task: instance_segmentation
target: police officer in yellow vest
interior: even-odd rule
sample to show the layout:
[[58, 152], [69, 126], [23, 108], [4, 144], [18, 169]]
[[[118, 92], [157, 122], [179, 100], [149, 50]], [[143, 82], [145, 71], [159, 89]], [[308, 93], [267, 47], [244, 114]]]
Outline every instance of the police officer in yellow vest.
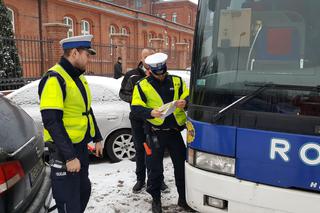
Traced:
[[[163, 169], [162, 165], [165, 147], [168, 149], [174, 166], [175, 181], [179, 195], [178, 205], [185, 210], [193, 210], [186, 204], [185, 196], [184, 163], [186, 159], [186, 148], [182, 137], [180, 131], [185, 128], [186, 116], [185, 109], [189, 92], [184, 81], [180, 77], [168, 74], [166, 63], [168, 56], [163, 53], [156, 53], [145, 58], [145, 63], [150, 66], [152, 75], [141, 80], [137, 83], [134, 89], [132, 99], [132, 113], [142, 118], [146, 121], [146, 125], [147, 143], [145, 143], [145, 147], [147, 155], [147, 165], [148, 171], [147, 192], [153, 197], [152, 208], [152, 212], [157, 213], [162, 212], [160, 187], [163, 180]], [[165, 117], [159, 108], [163, 105], [174, 101], [175, 108], [173, 113]]]
[[97, 125], [95, 119], [91, 106], [91, 93], [87, 81], [83, 75], [90, 55], [95, 55], [95, 51], [91, 47], [91, 43], [92, 35], [86, 35], [67, 38], [60, 41], [64, 51], [64, 54], [59, 63], [52, 67], [44, 75], [39, 84], [38, 90], [40, 98], [40, 109], [44, 126], [44, 139], [50, 151], [50, 158], [52, 189], [54, 199], [59, 213], [77, 213], [84, 212], [91, 193], [91, 184], [88, 175], [88, 167], [89, 163], [88, 156], [87, 143], [91, 141], [95, 142], [96, 155], [102, 155], [101, 135]]

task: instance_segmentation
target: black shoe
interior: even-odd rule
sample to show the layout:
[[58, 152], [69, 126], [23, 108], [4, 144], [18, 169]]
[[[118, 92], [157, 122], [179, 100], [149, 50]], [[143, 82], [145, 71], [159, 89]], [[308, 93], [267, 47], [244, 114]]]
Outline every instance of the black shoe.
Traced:
[[134, 193], [138, 193], [137, 192], [141, 191], [141, 189], [145, 186], [145, 182], [143, 181], [137, 181], [132, 190], [133, 190]]
[[155, 199], [153, 199], [152, 204], [152, 213], [162, 213], [162, 211], [161, 200]]
[[178, 202], [178, 206], [179, 206], [183, 209], [188, 212], [197, 212], [191, 208], [187, 203], [185, 199], [180, 199], [179, 197]]
[[161, 191], [164, 191], [169, 188], [168, 187], [165, 183], [166, 182], [162, 182], [161, 187], [160, 186]]

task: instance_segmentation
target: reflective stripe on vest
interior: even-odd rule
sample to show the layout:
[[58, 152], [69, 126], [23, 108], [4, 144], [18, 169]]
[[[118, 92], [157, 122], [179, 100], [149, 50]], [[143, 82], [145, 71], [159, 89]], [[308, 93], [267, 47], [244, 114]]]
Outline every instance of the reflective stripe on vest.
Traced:
[[[66, 84], [66, 96], [63, 103], [63, 123], [66, 130], [70, 138], [73, 143], [77, 143], [81, 142], [84, 138], [89, 124], [91, 138], [95, 136], [95, 129], [92, 117], [90, 113], [88, 113], [91, 107], [91, 102], [92, 98], [90, 90], [87, 82], [84, 76], [82, 75], [79, 77], [85, 89], [87, 97], [87, 108], [80, 90], [74, 81], [64, 69], [58, 64], [57, 64], [48, 70], [58, 73], [64, 80]], [[53, 141], [48, 131], [44, 128], [44, 141]], [[43, 103], [43, 105], [49, 105], [50, 107], [50, 103]], [[40, 94], [42, 99], [42, 95], [46, 94]], [[41, 110], [41, 104], [40, 107]]]
[[[161, 97], [158, 93], [148, 81], [147, 79], [142, 79], [139, 83], [135, 88], [135, 90], [137, 90], [138, 86], [139, 86], [146, 97], [146, 103], [142, 100], [138, 91], [136, 91], [134, 91], [132, 99], [132, 105], [138, 105], [149, 108], [154, 109], [160, 108], [164, 103]], [[174, 90], [174, 99], [172, 100], [177, 100], [185, 98], [188, 96], [188, 91], [185, 87], [182, 94], [179, 98], [179, 88], [185, 85], [181, 85], [182, 82], [179, 77], [173, 76], [172, 75]], [[173, 114], [178, 125], [181, 126], [185, 124], [186, 120], [186, 115], [183, 109], [176, 108]], [[165, 119], [159, 118], [154, 118], [152, 119], [147, 119], [147, 121], [156, 126], [159, 126], [163, 124], [164, 120]]]

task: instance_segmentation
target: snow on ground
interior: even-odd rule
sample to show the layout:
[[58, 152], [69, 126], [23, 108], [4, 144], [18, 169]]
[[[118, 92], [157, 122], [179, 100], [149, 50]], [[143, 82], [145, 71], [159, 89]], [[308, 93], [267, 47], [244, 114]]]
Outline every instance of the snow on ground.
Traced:
[[[98, 161], [94, 162], [90, 165], [89, 174], [92, 184], [92, 193], [86, 211], [88, 213], [138, 213], [151, 212], [151, 196], [146, 192], [144, 187], [143, 192], [136, 194], [132, 193], [132, 188], [136, 181], [135, 168], [135, 162], [126, 160], [118, 163], [111, 164], [107, 162]], [[162, 205], [164, 213], [184, 212], [181, 208], [176, 205], [178, 198], [178, 196], [175, 184], [173, 172], [173, 166], [170, 157], [166, 157], [164, 160], [164, 172], [165, 182], [169, 187], [168, 191], [162, 192]]]
[[[132, 188], [136, 181], [135, 168], [135, 162], [127, 160], [122, 161], [118, 163], [111, 163], [104, 159], [99, 159], [92, 157], [89, 169], [89, 175], [92, 185], [92, 193], [85, 213], [142, 213], [151, 212], [151, 207], [152, 197], [145, 191], [145, 187], [140, 193], [136, 194], [132, 193]], [[173, 166], [170, 157], [165, 157], [163, 162], [164, 164], [164, 182], [168, 185], [169, 189], [162, 193], [162, 203], [163, 213], [169, 213], [186, 212], [177, 206], [178, 196], [177, 190], [175, 184]], [[186, 139], [186, 129], [181, 133], [185, 141]], [[55, 205], [53, 199], [51, 206]], [[57, 213], [56, 209], [53, 213]]]

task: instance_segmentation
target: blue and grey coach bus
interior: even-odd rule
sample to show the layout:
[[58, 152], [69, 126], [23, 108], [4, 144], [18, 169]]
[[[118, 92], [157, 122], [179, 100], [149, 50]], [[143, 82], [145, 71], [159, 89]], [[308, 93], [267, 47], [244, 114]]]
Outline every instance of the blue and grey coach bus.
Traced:
[[191, 74], [190, 97], [187, 128], [188, 156], [186, 164], [186, 184], [187, 200], [190, 206], [201, 212], [244, 213], [320, 213], [320, 45], [320, 0], [199, 0], [197, 19], [195, 34]]

